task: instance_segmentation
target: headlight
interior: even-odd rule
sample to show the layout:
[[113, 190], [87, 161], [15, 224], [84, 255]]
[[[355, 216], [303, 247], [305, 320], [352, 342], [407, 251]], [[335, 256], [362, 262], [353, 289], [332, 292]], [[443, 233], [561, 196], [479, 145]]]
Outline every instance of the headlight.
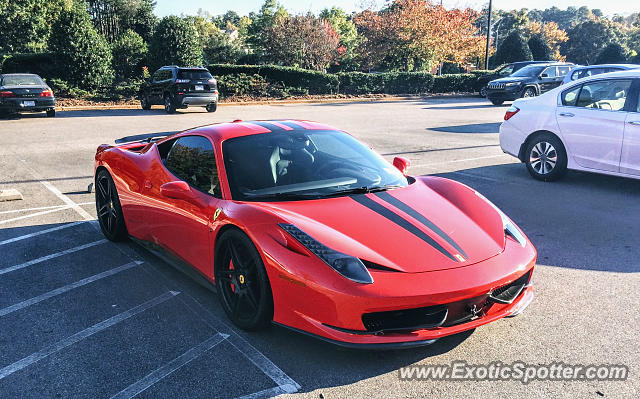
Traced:
[[513, 82], [509, 83], [507, 83], [506, 82], [505, 87], [513, 87], [518, 86], [522, 83], [520, 82]]
[[484, 200], [490, 205], [498, 212], [501, 217], [505, 234], [507, 236], [511, 237], [519, 243], [522, 247], [526, 247], [526, 239], [525, 237], [516, 225], [512, 223], [506, 215], [496, 206], [483, 195], [476, 191], [475, 194]]
[[279, 226], [333, 269], [346, 278], [359, 283], [368, 284], [373, 283], [373, 279], [361, 260], [355, 257], [341, 253], [325, 246], [292, 224], [281, 224]]

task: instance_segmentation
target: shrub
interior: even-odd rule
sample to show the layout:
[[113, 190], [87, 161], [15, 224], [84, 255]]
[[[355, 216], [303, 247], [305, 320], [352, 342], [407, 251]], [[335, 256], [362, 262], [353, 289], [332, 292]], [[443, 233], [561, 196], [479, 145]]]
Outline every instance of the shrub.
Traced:
[[279, 82], [288, 87], [306, 88], [310, 94], [328, 94], [337, 92], [338, 84], [338, 76], [331, 74], [292, 67], [286, 67], [271, 65], [243, 65], [221, 64], [213, 64], [209, 66], [209, 71], [215, 76], [220, 76], [232, 74], [260, 75], [271, 83]]
[[119, 37], [112, 45], [113, 63], [113, 67], [116, 74], [120, 79], [127, 79], [140, 76], [142, 72], [141, 66], [143, 60], [147, 54], [147, 46], [142, 37], [132, 30], [127, 30], [124, 34]]
[[263, 97], [285, 98], [294, 95], [305, 95], [309, 93], [306, 88], [286, 86], [280, 82], [269, 82], [263, 77], [257, 74], [250, 75], [244, 74], [230, 74], [218, 77], [218, 88], [223, 96], [240, 96]]
[[387, 73], [385, 89], [385, 93], [392, 94], [415, 94], [426, 93], [432, 90], [434, 79], [432, 74], [425, 72], [398, 72], [396, 73]]
[[626, 62], [627, 58], [626, 53], [624, 49], [620, 44], [616, 43], [611, 43], [601, 51], [598, 55], [595, 64], [623, 63]]
[[450, 74], [446, 75], [435, 76], [432, 91], [434, 93], [463, 92], [470, 92], [475, 90], [474, 87], [478, 78], [472, 74]]
[[83, 89], [94, 89], [108, 85], [113, 81], [112, 56], [110, 48], [104, 37], [97, 32], [92, 23], [87, 8], [87, 4], [83, 1], [74, 2], [70, 9], [64, 9], [53, 26], [49, 42], [49, 47], [56, 55], [56, 65], [58, 72], [57, 76]]
[[337, 74], [339, 81], [339, 89], [340, 93], [349, 94], [360, 94], [383, 93], [386, 85], [387, 74], [380, 74], [357, 72], [344, 72]]
[[149, 54], [152, 66], [156, 68], [165, 65], [194, 66], [202, 64], [202, 50], [200, 46], [197, 32], [194, 26], [184, 19], [176, 16], [167, 16], [162, 19], [157, 26], [149, 47]]
[[56, 78], [52, 78], [47, 81], [47, 83], [51, 88], [56, 96], [62, 97], [81, 98], [87, 97], [91, 94], [87, 91], [76, 87], [63, 80]]
[[55, 55], [51, 53], [36, 53], [34, 54], [9, 54], [4, 56], [4, 62], [0, 62], [0, 72], [5, 73], [32, 73], [37, 74], [46, 79], [47, 78], [56, 77], [55, 65]]

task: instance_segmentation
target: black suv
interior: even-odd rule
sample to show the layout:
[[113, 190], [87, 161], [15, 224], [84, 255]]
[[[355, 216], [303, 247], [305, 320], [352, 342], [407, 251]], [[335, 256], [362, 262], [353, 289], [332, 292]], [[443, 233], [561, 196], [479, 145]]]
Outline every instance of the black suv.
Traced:
[[218, 96], [217, 82], [205, 67], [180, 67], [174, 66], [164, 66], [157, 70], [150, 79], [146, 79], [140, 90], [139, 96], [142, 108], [147, 111], [154, 105], [164, 105], [166, 113], [173, 113], [179, 108], [186, 108], [190, 106], [198, 106], [205, 107], [208, 112], [215, 112], [217, 108]]
[[496, 79], [509, 76], [514, 73], [526, 66], [533, 64], [540, 63], [549, 63], [553, 61], [520, 61], [506, 64], [498, 68], [492, 73], [484, 75], [480, 75], [477, 79], [477, 83], [475, 87], [480, 87], [480, 94], [482, 97], [486, 97], [486, 87], [489, 82]]
[[513, 100], [523, 97], [531, 97], [539, 95], [561, 85], [564, 77], [575, 65], [571, 63], [560, 63], [555, 62], [551, 63], [533, 64], [525, 67], [507, 77], [502, 78], [491, 81], [487, 86], [487, 98], [495, 105], [500, 105], [505, 101]]

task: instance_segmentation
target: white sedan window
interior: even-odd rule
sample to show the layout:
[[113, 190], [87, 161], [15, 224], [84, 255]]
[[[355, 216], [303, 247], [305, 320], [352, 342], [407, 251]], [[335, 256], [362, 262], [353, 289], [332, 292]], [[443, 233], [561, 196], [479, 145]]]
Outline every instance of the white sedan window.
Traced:
[[[602, 80], [583, 84], [578, 97], [575, 106], [613, 111], [618, 111], [623, 110], [631, 84], [631, 80]], [[565, 92], [566, 97], [570, 92]]]

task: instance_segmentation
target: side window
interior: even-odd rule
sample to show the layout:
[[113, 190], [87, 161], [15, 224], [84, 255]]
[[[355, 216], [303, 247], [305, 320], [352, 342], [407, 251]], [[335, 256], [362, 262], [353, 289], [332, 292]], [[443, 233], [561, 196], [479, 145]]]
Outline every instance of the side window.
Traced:
[[562, 93], [561, 98], [562, 104], [565, 106], [576, 106], [576, 104], [580, 90], [582, 86], [579, 85], [575, 87], [565, 91]]
[[586, 83], [582, 86], [582, 89], [579, 94], [576, 106], [590, 108], [612, 111], [618, 111], [623, 110], [631, 84], [631, 80], [603, 80]]
[[163, 71], [161, 70], [159, 70], [155, 72], [153, 76], [153, 81], [157, 82], [163, 79], [162, 77]]
[[571, 75], [571, 80], [573, 81], [581, 78], [584, 71], [582, 70], [576, 70], [578, 71], [574, 71]]
[[215, 160], [214, 150], [210, 141], [204, 137], [200, 136], [185, 136], [176, 140], [168, 154], [165, 165], [170, 171], [182, 180], [186, 181], [191, 186], [201, 191], [215, 196], [221, 198], [221, 192]]
[[556, 73], [556, 68], [557, 67], [553, 66], [545, 69], [542, 73], [543, 75], [545, 74], [547, 75], [546, 78], [554, 78], [557, 76]]
[[571, 68], [567, 66], [560, 66], [562, 67], [558, 67], [558, 76], [564, 77], [570, 70]]

